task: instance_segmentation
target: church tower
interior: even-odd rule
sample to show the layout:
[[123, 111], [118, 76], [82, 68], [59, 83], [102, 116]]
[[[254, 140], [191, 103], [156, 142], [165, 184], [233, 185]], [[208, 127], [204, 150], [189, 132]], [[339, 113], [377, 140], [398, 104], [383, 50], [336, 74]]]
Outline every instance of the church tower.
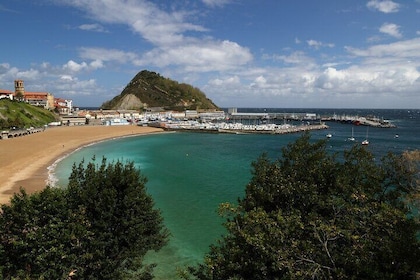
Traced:
[[15, 96], [19, 96], [23, 98], [25, 94], [24, 83], [24, 81], [22, 80], [15, 80]]

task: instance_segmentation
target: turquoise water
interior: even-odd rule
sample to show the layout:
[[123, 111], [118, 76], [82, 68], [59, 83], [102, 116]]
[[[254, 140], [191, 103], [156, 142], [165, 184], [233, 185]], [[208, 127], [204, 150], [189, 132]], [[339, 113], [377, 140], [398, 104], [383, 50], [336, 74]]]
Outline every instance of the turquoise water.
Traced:
[[[218, 205], [223, 202], [235, 202], [237, 198], [243, 196], [245, 187], [251, 176], [251, 163], [265, 151], [272, 159], [280, 156], [281, 148], [298, 138], [300, 134], [278, 135], [254, 135], [179, 133], [165, 133], [125, 138], [99, 143], [77, 151], [58, 163], [55, 172], [58, 179], [58, 185], [65, 186], [73, 163], [83, 160], [88, 161], [94, 156], [99, 160], [103, 155], [109, 160], [132, 161], [149, 180], [147, 184], [148, 192], [153, 196], [157, 207], [161, 209], [167, 226], [172, 234], [169, 244], [159, 252], [148, 255], [148, 261], [159, 263], [154, 272], [157, 279], [175, 279], [176, 268], [201, 261], [210, 244], [214, 243], [223, 233], [222, 220], [217, 214]], [[399, 127], [391, 129], [381, 129], [369, 128], [369, 139], [371, 143], [368, 147], [378, 158], [389, 151], [399, 153], [405, 150], [420, 149], [420, 111], [391, 110], [382, 112]], [[351, 136], [351, 124], [330, 123], [330, 129], [311, 132], [313, 139], [325, 139], [325, 133], [330, 133], [334, 136], [328, 141], [328, 150], [332, 152], [340, 152], [351, 147], [353, 143], [346, 140]], [[354, 135], [360, 143], [366, 136], [366, 127], [354, 127]], [[400, 138], [394, 138], [397, 133]]]

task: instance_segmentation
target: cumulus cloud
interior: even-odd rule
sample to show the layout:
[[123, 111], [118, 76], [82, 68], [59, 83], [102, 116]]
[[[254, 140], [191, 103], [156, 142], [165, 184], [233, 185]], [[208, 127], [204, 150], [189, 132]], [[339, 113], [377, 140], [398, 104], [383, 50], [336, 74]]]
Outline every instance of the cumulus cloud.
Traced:
[[87, 63], [85, 62], [80, 63], [80, 64], [73, 61], [74, 60], [69, 60], [64, 66], [63, 64], [63, 69], [72, 72], [78, 72], [82, 70], [87, 68]]
[[210, 71], [223, 71], [237, 68], [244, 65], [252, 60], [252, 55], [248, 49], [244, 48], [233, 42], [225, 40], [226, 41], [206, 41], [196, 42], [166, 49], [155, 49], [147, 53], [135, 63], [138, 65], [152, 64], [161, 67], [172, 65], [182, 65], [186, 71], [199, 71], [203, 72]]
[[402, 35], [399, 29], [400, 29], [400, 26], [397, 25], [392, 23], [385, 23], [380, 27], [379, 31], [386, 34], [396, 38], [401, 38], [402, 36]]
[[103, 65], [102, 61], [98, 60], [95, 60], [90, 63], [83, 62], [79, 63], [78, 63], [72, 60], [71, 60], [62, 66], [62, 68], [65, 72], [76, 73], [80, 72], [85, 71], [95, 70], [103, 67]]
[[342, 106], [360, 106], [360, 99], [375, 101], [377, 106], [383, 106], [380, 102], [389, 102], [396, 105], [391, 101], [398, 95], [401, 101], [403, 96], [414, 100], [420, 88], [420, 38], [402, 41], [389, 44], [380, 44], [361, 49], [345, 47], [352, 62], [344, 60], [338, 62], [333, 59], [327, 63], [319, 64], [312, 59], [310, 67], [303, 67], [301, 63], [307, 55], [302, 52], [297, 52], [287, 55], [267, 56], [266, 58], [274, 58], [278, 60], [293, 62], [280, 67], [261, 68], [257, 70], [253, 68], [248, 69], [238, 75], [238, 84], [230, 88], [230, 83], [225, 79], [212, 80], [203, 88], [214, 96], [216, 102], [222, 102], [236, 106], [243, 104], [252, 104], [253, 100], [258, 100], [260, 105], [264, 103], [277, 107], [285, 106], [296, 107], [308, 104], [312, 106], [328, 106], [327, 102], [335, 103], [339, 102], [343, 95], [347, 95], [346, 100], [354, 100], [354, 103], [347, 103]]
[[399, 11], [400, 5], [390, 0], [372, 0], [367, 3], [367, 7], [373, 10], [377, 10], [384, 13], [394, 13]]
[[[221, 41], [206, 37], [191, 36], [186, 34], [207, 32], [206, 28], [190, 22], [188, 17], [194, 12], [178, 10], [164, 11], [157, 5], [148, 1], [133, 1], [113, 0], [109, 1], [91, 0], [62, 0], [67, 4], [79, 8], [86, 12], [93, 18], [104, 23], [112, 23], [125, 24], [155, 47], [141, 56], [133, 53], [117, 50], [108, 50], [101, 48], [80, 48], [80, 56], [84, 59], [94, 59], [98, 61], [112, 61], [120, 63], [132, 62], [138, 66], [146, 65], [182, 67], [188, 71], [220, 71], [242, 66], [249, 62], [253, 59], [251, 52], [246, 48], [234, 42], [227, 40]], [[225, 0], [203, 0], [208, 5], [218, 6], [229, 2]]]

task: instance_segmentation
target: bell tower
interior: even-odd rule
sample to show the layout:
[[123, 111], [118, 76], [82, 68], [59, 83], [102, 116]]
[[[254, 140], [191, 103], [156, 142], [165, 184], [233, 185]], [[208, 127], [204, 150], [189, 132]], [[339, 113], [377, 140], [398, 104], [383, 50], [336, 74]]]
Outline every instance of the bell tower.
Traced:
[[15, 96], [19, 96], [19, 95], [23, 97], [25, 93], [24, 85], [24, 81], [22, 80], [15, 80]]

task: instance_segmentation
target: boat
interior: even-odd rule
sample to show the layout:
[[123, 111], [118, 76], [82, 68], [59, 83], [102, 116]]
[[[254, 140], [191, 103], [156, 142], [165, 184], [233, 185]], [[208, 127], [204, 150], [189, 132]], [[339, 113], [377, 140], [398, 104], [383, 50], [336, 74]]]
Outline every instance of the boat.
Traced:
[[349, 141], [355, 141], [353, 127], [352, 128], [352, 133], [351, 137], [348, 138]]
[[362, 143], [360, 144], [365, 145], [369, 145], [368, 136], [368, 129], [367, 127], [366, 139], [362, 141]]
[[327, 134], [326, 135], [327, 138], [331, 138], [332, 136], [333, 135], [329, 133]]

